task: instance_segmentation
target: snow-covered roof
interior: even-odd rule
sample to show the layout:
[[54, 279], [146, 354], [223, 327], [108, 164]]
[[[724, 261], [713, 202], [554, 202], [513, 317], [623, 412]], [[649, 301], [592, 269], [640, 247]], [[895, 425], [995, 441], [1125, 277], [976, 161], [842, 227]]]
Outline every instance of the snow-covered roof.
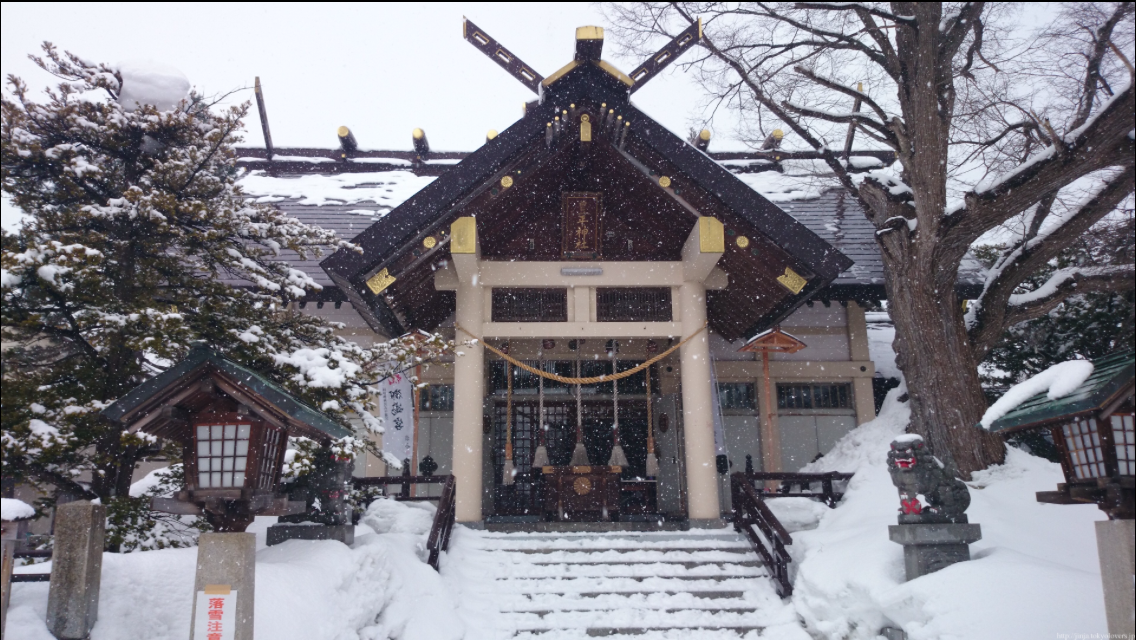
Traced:
[[[832, 183], [787, 166], [786, 172], [738, 173], [741, 180], [854, 261], [853, 266], [839, 275], [820, 297], [834, 299], [880, 299], [884, 297], [884, 272], [872, 226], [857, 201], [841, 188], [832, 188]], [[435, 176], [421, 176], [405, 170], [368, 173], [318, 174], [269, 176], [261, 171], [251, 172], [239, 181], [245, 191], [259, 201], [271, 203], [304, 222], [335, 230], [342, 239], [351, 240], [377, 220], [435, 180]], [[281, 257], [328, 289], [335, 286], [313, 257], [303, 261], [290, 251]], [[981, 288], [982, 268], [976, 261], [967, 259], [960, 270], [960, 284], [964, 295], [976, 295]], [[345, 299], [339, 295], [330, 295], [337, 299]]]
[[35, 516], [35, 509], [31, 506], [21, 500], [9, 498], [0, 498], [0, 520], [7, 521], [12, 521], [29, 519]]

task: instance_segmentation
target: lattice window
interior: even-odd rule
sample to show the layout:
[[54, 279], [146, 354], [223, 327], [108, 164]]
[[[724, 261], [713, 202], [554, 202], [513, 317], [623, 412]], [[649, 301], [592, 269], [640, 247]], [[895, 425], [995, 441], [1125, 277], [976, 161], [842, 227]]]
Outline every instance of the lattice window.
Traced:
[[751, 383], [718, 383], [718, 396], [721, 404], [721, 408], [725, 410], [752, 410], [756, 408], [756, 403], [754, 391], [754, 385]]
[[1115, 414], [1110, 417], [1118, 467], [1118, 473], [1122, 476], [1131, 476], [1136, 475], [1136, 428], [1133, 414]]
[[229, 424], [227, 425], [200, 425], [196, 426], [197, 446], [198, 487], [202, 489], [235, 488], [244, 488], [251, 426], [250, 424]]
[[1074, 467], [1074, 473], [1077, 478], [1084, 480], [1088, 479], [1106, 477], [1105, 463], [1102, 456], [1102, 449], [1096, 420], [1091, 418], [1063, 425], [1064, 440]]
[[567, 290], [558, 288], [554, 289], [526, 288], [493, 288], [492, 293], [492, 321], [497, 322], [567, 322]]
[[597, 322], [633, 322], [637, 321], [658, 322], [671, 322], [673, 317], [672, 313], [671, 290], [667, 288], [597, 288], [596, 295]]
[[432, 384], [420, 389], [419, 396], [420, 410], [429, 411], [453, 411], [454, 405], [454, 389], [453, 385], [443, 384]]
[[280, 457], [287, 438], [284, 433], [274, 428], [264, 427], [266, 431], [264, 442], [264, 447], [259, 463], [260, 471], [256, 489], [262, 491], [270, 491], [274, 489], [277, 476], [280, 471], [281, 462]]
[[777, 384], [777, 400], [779, 409], [848, 409], [852, 408], [850, 384], [819, 384], [815, 385], [801, 384]]

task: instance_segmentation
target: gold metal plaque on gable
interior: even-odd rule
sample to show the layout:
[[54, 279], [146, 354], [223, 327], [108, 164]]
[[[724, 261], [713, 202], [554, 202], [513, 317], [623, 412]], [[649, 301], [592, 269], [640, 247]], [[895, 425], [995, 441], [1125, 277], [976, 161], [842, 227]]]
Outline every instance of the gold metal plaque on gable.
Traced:
[[748, 247], [751, 241], [745, 236], [737, 236], [736, 243], [738, 247], [743, 249]]
[[507, 189], [514, 185], [514, 180], [512, 176], [505, 175], [501, 178], [500, 183], [502, 187]]
[[670, 187], [672, 182], [670, 178], [664, 175], [659, 177], [658, 183], [661, 187], [666, 188]]
[[588, 114], [584, 114], [581, 116], [580, 129], [580, 142], [592, 142], [592, 126]]
[[450, 248], [451, 254], [472, 254], [476, 253], [477, 240], [476, 221], [473, 217], [465, 216], [467, 217], [461, 217], [454, 221], [451, 226], [451, 239]]
[[423, 245], [426, 249], [430, 249], [434, 248], [437, 244], [437, 240], [432, 236], [427, 236], [423, 241]]
[[786, 267], [783, 275], [779, 276], [777, 280], [779, 283], [794, 294], [799, 294], [801, 290], [806, 286], [807, 280], [788, 267]]
[[602, 194], [597, 192], [564, 192], [562, 196], [563, 259], [574, 259], [597, 260], [601, 258], [602, 208]]
[[396, 278], [390, 275], [388, 269], [384, 268], [365, 282], [373, 294], [378, 295], [396, 281]]
[[724, 226], [720, 221], [713, 217], [707, 216], [699, 217], [699, 248], [701, 253], [724, 253], [725, 249], [724, 230]]

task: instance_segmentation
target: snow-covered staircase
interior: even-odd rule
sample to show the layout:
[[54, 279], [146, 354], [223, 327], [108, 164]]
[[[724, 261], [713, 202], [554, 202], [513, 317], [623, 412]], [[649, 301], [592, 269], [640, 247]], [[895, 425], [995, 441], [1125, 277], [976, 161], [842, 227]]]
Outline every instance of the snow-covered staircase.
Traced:
[[623, 532], [593, 533], [490, 533], [465, 530], [458, 536], [456, 560], [468, 565], [458, 570], [467, 577], [466, 593], [478, 602], [466, 604], [482, 612], [494, 611], [485, 621], [497, 631], [484, 636], [552, 640], [629, 636], [641, 640], [656, 638], [691, 640], [756, 638], [766, 626], [792, 623], [793, 617], [774, 591], [762, 562], [743, 539], [730, 530], [645, 533]]

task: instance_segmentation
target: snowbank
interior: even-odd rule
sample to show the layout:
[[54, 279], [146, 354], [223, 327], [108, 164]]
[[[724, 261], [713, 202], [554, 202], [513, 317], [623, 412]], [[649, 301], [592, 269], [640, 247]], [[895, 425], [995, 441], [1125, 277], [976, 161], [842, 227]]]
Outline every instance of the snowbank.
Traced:
[[896, 402], [905, 389], [892, 389], [878, 418], [849, 433], [832, 451], [805, 471], [855, 471], [842, 503], [822, 516], [815, 530], [797, 532], [790, 550], [797, 566], [793, 604], [810, 631], [823, 638], [873, 639], [883, 626], [903, 627], [911, 640], [948, 639], [1034, 639], [1069, 634], [1107, 633], [1093, 523], [1105, 516], [1093, 505], [1061, 506], [1036, 503], [1034, 492], [1053, 489], [1063, 478], [1059, 466], [1012, 448], [1004, 465], [975, 474], [971, 489], [970, 521], [982, 525], [983, 540], [971, 545], [972, 560], [905, 583], [901, 546], [888, 540], [887, 526], [896, 523], [898, 500], [886, 468], [886, 455], [891, 438], [903, 433], [910, 416], [908, 405]]
[[0, 498], [0, 520], [11, 521], [30, 518], [35, 515], [35, 509], [31, 506], [21, 500], [8, 498]]
[[[377, 534], [365, 523], [356, 528], [356, 542], [351, 548], [335, 541], [291, 541], [264, 549], [262, 532], [258, 532], [255, 636], [275, 640], [457, 640], [464, 635], [464, 627], [456, 615], [456, 608], [438, 574], [423, 561], [425, 538], [420, 525], [424, 513], [430, 514], [431, 506], [381, 500], [371, 505], [363, 521], [388, 529], [389, 533]], [[189, 626], [197, 549], [169, 549], [156, 551], [104, 555], [98, 619], [91, 640], [184, 640]], [[53, 640], [45, 625], [48, 583], [19, 583], [14, 586], [5, 636], [25, 640]], [[49, 567], [42, 564], [16, 571], [48, 571]]]
[[153, 105], [160, 111], [171, 111], [189, 94], [190, 84], [187, 78], [178, 70], [172, 67], [151, 61], [130, 61], [119, 64], [117, 69], [122, 77], [122, 84], [119, 95], [119, 101], [126, 110], [133, 111], [145, 104]]
[[1085, 360], [1073, 360], [1056, 364], [1028, 379], [1012, 387], [997, 401], [987, 409], [981, 420], [981, 425], [987, 429], [997, 420], [1019, 406], [1030, 398], [1045, 391], [1051, 401], [1067, 396], [1088, 379], [1094, 370], [1094, 364]]

